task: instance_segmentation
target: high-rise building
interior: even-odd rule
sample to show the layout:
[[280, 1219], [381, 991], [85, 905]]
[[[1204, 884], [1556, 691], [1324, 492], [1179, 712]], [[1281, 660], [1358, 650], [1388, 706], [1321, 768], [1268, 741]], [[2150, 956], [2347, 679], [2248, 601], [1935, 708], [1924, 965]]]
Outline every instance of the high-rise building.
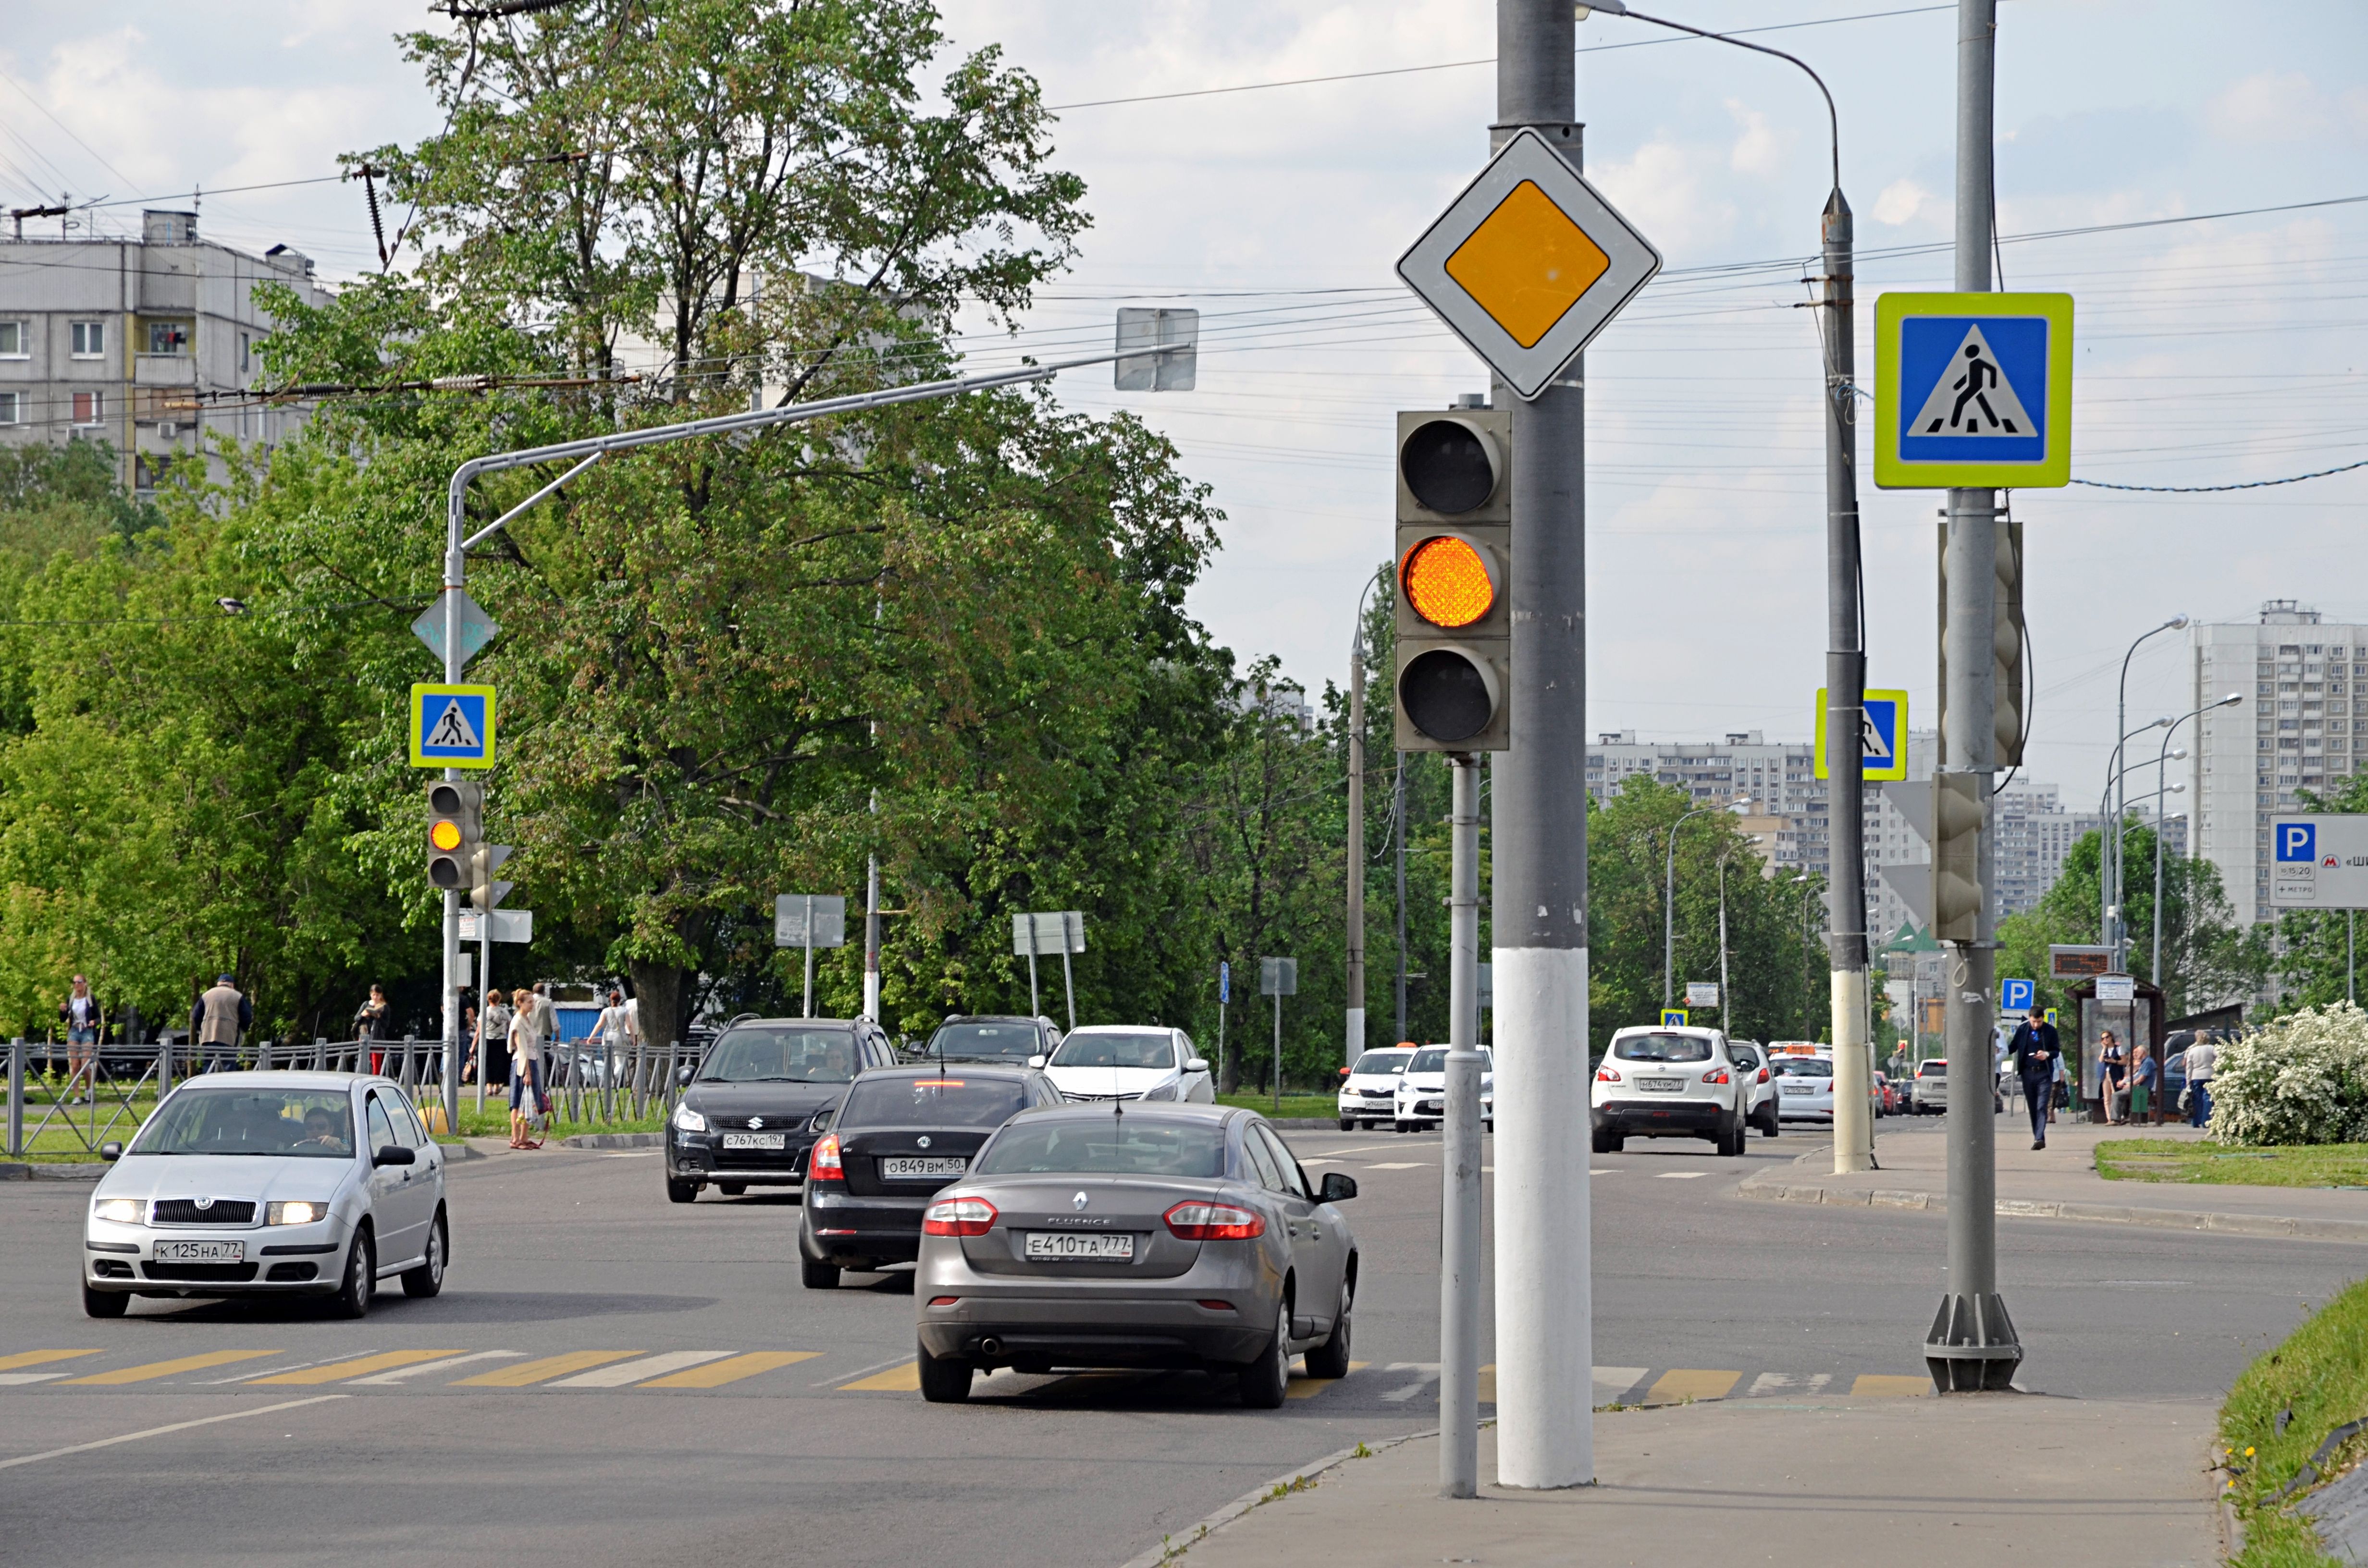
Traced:
[[[1759, 731], [1728, 733], [1722, 743], [1640, 742], [1634, 731], [1602, 733], [1587, 757], [1587, 788], [1598, 802], [1618, 793], [1628, 778], [1641, 777], [1682, 789], [1699, 803], [1751, 801], [1754, 820], [1746, 830], [1773, 854], [1769, 863], [1774, 874], [1785, 875], [1806, 869], [1825, 873], [1828, 861], [1827, 783], [1814, 776], [1814, 746], [1808, 742], [1770, 744]], [[1782, 819], [1771, 825], [1758, 819]]]
[[2368, 759], [2368, 625], [2325, 623], [2319, 611], [2290, 599], [2265, 601], [2256, 621], [2195, 625], [2191, 631], [2193, 707], [2236, 691], [2248, 700], [2202, 716], [2190, 747], [2197, 852], [2215, 865], [2237, 916], [2257, 922], [2270, 921], [2271, 815], [2298, 808], [2297, 790], [2332, 791]]

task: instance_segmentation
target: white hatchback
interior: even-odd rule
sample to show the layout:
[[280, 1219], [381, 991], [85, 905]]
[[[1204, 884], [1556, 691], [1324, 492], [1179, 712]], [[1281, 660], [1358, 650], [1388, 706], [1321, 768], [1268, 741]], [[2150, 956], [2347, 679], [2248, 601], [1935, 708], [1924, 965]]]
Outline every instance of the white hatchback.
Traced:
[[[1398, 1132], [1438, 1128], [1444, 1114], [1447, 1045], [1429, 1045], [1417, 1051], [1397, 1080], [1395, 1092], [1394, 1128]], [[1493, 1132], [1493, 1049], [1485, 1046], [1478, 1048], [1484, 1058], [1480, 1081], [1481, 1112], [1484, 1129]]]
[[1350, 1066], [1341, 1070], [1343, 1080], [1337, 1097], [1340, 1131], [1376, 1127], [1383, 1121], [1395, 1119], [1395, 1085], [1416, 1051], [1412, 1045], [1363, 1051]]
[[1758, 1067], [1756, 1059], [1748, 1071], [1718, 1030], [1701, 1027], [1639, 1026], [1617, 1030], [1593, 1076], [1590, 1104], [1595, 1153], [1619, 1153], [1627, 1135], [1710, 1138], [1723, 1156], [1743, 1153]]
[[1831, 1123], [1834, 1116], [1835, 1069], [1830, 1047], [1819, 1044], [1778, 1042], [1771, 1047], [1770, 1065], [1779, 1093], [1779, 1119]]
[[1068, 1032], [1048, 1058], [1033, 1059], [1066, 1100], [1073, 1102], [1147, 1101], [1214, 1102], [1211, 1068], [1181, 1029], [1160, 1026], [1088, 1025]]

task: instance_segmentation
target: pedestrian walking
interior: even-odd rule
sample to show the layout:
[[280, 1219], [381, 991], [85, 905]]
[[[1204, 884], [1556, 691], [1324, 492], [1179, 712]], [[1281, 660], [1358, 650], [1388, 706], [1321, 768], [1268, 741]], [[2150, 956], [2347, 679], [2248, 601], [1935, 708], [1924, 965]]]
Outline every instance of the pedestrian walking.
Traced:
[[357, 1009], [353, 1021], [356, 1041], [372, 1043], [369, 1057], [370, 1074], [376, 1074], [381, 1071], [383, 1052], [377, 1044], [393, 1039], [393, 1019], [391, 1007], [381, 985], [374, 983], [370, 986], [368, 999]]
[[542, 1081], [541, 1052], [535, 1031], [539, 1028], [533, 993], [520, 987], [513, 995], [514, 1006], [510, 1027], [510, 1095], [511, 1148], [528, 1150], [539, 1148], [541, 1142], [529, 1135], [549, 1107]]
[[2186, 1054], [2186, 1070], [2189, 1120], [2192, 1126], [2201, 1130], [2210, 1118], [2210, 1085], [2216, 1067], [2217, 1041], [2212, 1030], [2198, 1030]]
[[220, 973], [214, 985], [200, 994], [192, 1008], [189, 1024], [194, 1056], [201, 1062], [200, 1072], [221, 1071], [221, 1057], [226, 1053], [235, 1062], [240, 1037], [254, 1027], [251, 1001], [237, 989], [232, 973]]
[[2125, 1056], [2114, 1031], [2107, 1029], [2100, 1032], [2099, 1060], [2100, 1090], [2104, 1102], [2105, 1119], [2110, 1124], [2119, 1125], [2126, 1123], [2128, 1112], [2128, 1083]]
[[2031, 1119], [2034, 1150], [2044, 1149], [2048, 1117], [2052, 1109], [2055, 1069], [2060, 1064], [2061, 1048], [2057, 1029], [2044, 1019], [2044, 1010], [2034, 1004], [2024, 1022], [2018, 1027], [2009, 1048]]
[[69, 996], [61, 1003], [58, 1014], [66, 1029], [68, 1048], [69, 1088], [75, 1091], [66, 1104], [83, 1104], [96, 1099], [96, 1051], [103, 1014], [85, 975], [78, 973], [73, 976]]

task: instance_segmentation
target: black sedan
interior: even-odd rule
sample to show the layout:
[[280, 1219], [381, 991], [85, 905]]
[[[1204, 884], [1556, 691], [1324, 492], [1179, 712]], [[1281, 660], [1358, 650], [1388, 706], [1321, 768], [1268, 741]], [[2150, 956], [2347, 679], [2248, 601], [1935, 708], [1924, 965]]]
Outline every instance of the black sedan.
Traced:
[[1008, 1118], [1024, 1109], [1063, 1104], [1062, 1095], [1041, 1072], [1027, 1068], [978, 1065], [942, 1067], [933, 1064], [868, 1073], [848, 1091], [845, 1102], [812, 1151], [800, 1231], [802, 1280], [808, 1289], [835, 1289], [843, 1271], [872, 1272], [886, 1264], [915, 1261], [919, 1253], [923, 1210], [941, 1188], [964, 1177], [972, 1155]]
[[882, 1034], [867, 1020], [772, 1019], [738, 1021], [714, 1041], [669, 1119], [665, 1155], [667, 1197], [676, 1203], [691, 1203], [702, 1187], [712, 1185], [726, 1196], [738, 1196], [750, 1186], [798, 1186], [805, 1181], [804, 1164], [825, 1121], [860, 1073], [894, 1062], [894, 1048]]

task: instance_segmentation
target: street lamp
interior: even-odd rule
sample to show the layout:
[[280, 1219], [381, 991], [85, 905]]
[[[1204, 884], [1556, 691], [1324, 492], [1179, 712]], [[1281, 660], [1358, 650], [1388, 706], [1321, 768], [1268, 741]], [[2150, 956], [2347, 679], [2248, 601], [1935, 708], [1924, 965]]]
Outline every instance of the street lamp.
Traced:
[[2169, 729], [2175, 721], [2165, 715], [2137, 729], [2122, 733], [2112, 753], [2100, 806], [2100, 944], [2112, 947], [2117, 943], [2113, 926], [2119, 911], [2119, 841], [2122, 816], [2115, 803], [2117, 787], [2126, 770], [2120, 764], [2127, 740], [2157, 729]]
[[2149, 978], [2157, 987], [2164, 989], [2163, 1005], [2168, 1006], [2168, 991], [2164, 988], [2162, 968], [2164, 835], [2164, 813], [2160, 800], [2164, 773], [2160, 770], [2171, 756], [2185, 757], [2185, 747], [2174, 754], [2168, 750], [2171, 735], [2180, 725], [2204, 713], [2242, 703], [2243, 694], [2232, 691], [2217, 700], [2203, 705], [2175, 721], [2165, 732], [2158, 765], [2156, 820], [2157, 845], [2153, 907], [2153, 937]]
[[[2191, 618], [2182, 611], [2135, 638], [2125, 652], [2122, 664], [2117, 694], [2117, 732], [2126, 730], [2126, 682], [2130, 663], [2140, 644], [2161, 632], [2186, 628]], [[2113, 892], [2101, 895], [2116, 903], [2121, 878], [2120, 825], [2126, 797], [2115, 797], [2112, 816], [2113, 831], [2110, 836], [2111, 877], [2102, 884]], [[2117, 939], [2102, 926], [2108, 916], [2100, 913], [2100, 938], [2119, 951]], [[2121, 752], [2117, 744], [2112, 767], [2118, 767]], [[2171, 722], [2167, 719], [2157, 721], [2161, 725]], [[2131, 738], [2124, 733], [2122, 740]]]
[[[1679, 829], [1691, 817], [1723, 809], [1739, 814], [1753, 802], [1749, 798], [1728, 801], [1723, 806], [1706, 805], [1685, 812], [1671, 826], [1667, 849], [1665, 868], [1665, 949], [1664, 1008], [1673, 1006], [1674, 909], [1674, 852]], [[1722, 972], [1722, 1019], [1725, 1017], [1725, 976]], [[1724, 908], [1722, 901], [1722, 943], [1724, 939]]]

